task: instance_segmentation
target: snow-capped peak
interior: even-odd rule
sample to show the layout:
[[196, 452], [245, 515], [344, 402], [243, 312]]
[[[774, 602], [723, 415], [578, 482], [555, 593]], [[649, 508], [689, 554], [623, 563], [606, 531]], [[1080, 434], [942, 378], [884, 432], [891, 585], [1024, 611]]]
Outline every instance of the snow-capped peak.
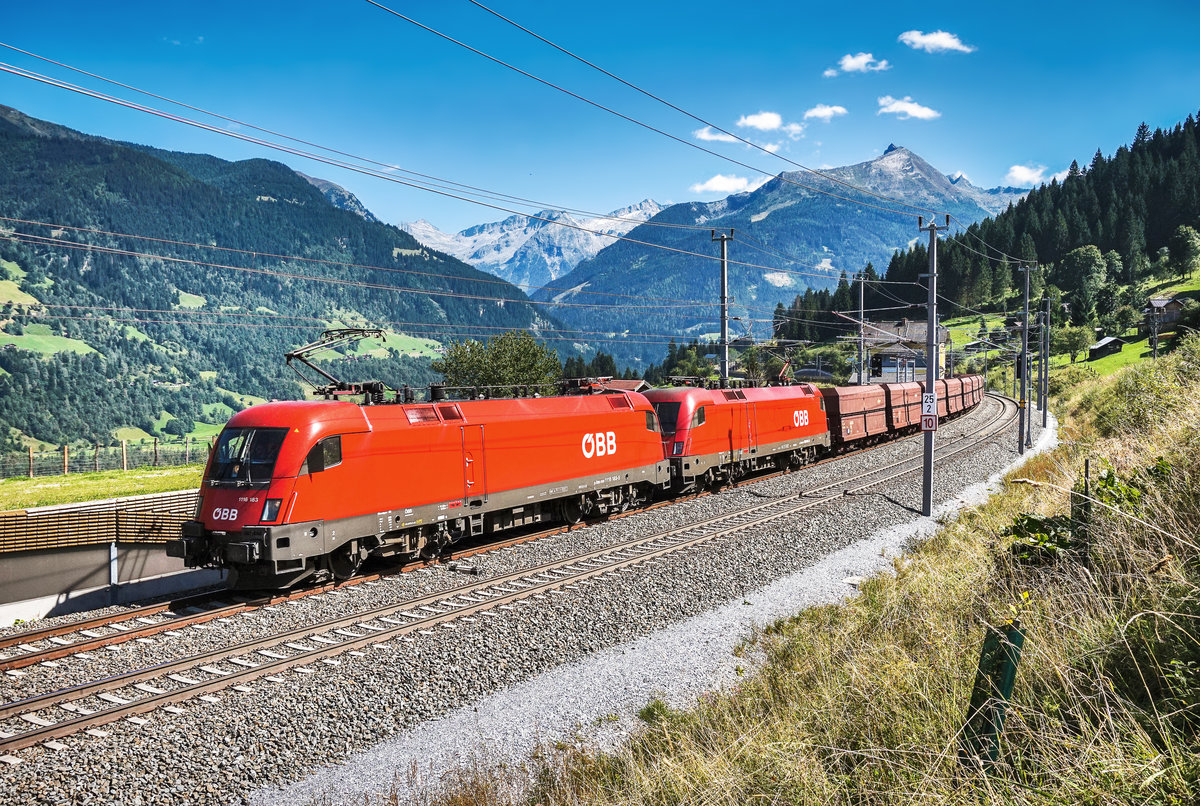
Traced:
[[455, 234], [444, 233], [425, 220], [398, 225], [422, 243], [523, 287], [529, 294], [563, 275], [613, 242], [613, 236], [623, 235], [661, 211], [664, 206], [647, 199], [601, 216], [590, 216], [558, 210], [545, 210], [529, 215], [514, 215], [501, 221], [480, 224]]

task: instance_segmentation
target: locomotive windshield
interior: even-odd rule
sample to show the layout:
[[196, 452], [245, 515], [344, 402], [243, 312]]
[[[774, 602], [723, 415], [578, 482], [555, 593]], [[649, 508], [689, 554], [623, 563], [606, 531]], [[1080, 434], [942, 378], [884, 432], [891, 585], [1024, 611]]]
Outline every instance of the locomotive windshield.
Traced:
[[268, 486], [272, 478], [279, 451], [288, 429], [284, 428], [227, 428], [222, 432], [215, 448], [208, 482], [216, 486]]
[[654, 402], [653, 407], [658, 418], [663, 433], [667, 435], [674, 434], [677, 429], [677, 424], [681, 403], [677, 402]]

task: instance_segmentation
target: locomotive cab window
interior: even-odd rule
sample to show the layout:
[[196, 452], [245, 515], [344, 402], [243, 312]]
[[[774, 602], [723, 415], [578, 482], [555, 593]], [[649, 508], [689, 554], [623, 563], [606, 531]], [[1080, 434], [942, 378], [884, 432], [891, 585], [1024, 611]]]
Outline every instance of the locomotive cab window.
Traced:
[[300, 470], [301, 475], [321, 472], [340, 464], [342, 459], [341, 436], [337, 435], [320, 440], [309, 452]]
[[668, 434], [674, 434], [677, 429], [677, 421], [681, 404], [678, 402], [657, 402], [652, 405], [658, 418], [663, 433]]
[[646, 419], [646, 430], [653, 432], [659, 432], [661, 431], [657, 417], [653, 411], [645, 411]]
[[706, 407], [700, 406], [693, 415], [689, 426], [693, 428], [705, 423], [706, 415]]
[[288, 432], [287, 428], [227, 428], [222, 432], [215, 448], [208, 478], [209, 484], [213, 486], [268, 486], [274, 474], [275, 465], [281, 445]]

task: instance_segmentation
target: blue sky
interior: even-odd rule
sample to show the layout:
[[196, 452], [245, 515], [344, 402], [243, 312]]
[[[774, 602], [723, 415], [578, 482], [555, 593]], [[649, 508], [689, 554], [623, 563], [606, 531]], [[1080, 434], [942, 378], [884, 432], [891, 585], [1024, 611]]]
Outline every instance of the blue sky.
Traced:
[[[707, 120], [814, 168], [871, 160], [891, 143], [907, 146], [947, 173], [963, 172], [979, 186], [1036, 182], [1130, 141], [1139, 122], [1168, 127], [1200, 109], [1200, 5], [1183, 1], [914, 4], [863, 2], [655, 3], [614, 0], [601, 4], [498, 0], [485, 4], [581, 56]], [[753, 166], [754, 170], [730, 164], [613, 117], [482, 58], [360, 0], [83, 3], [66, 0], [52, 5], [7, 3], [0, 41], [107, 77], [280, 132], [395, 166], [563, 207], [605, 212], [648, 197], [663, 202], [715, 199], [792, 166], [761, 152], [697, 135], [703, 127], [542, 44], [464, 0], [379, 1], [403, 14], [599, 103]], [[425, 219], [448, 231], [508, 215], [148, 116], [0, 72], [0, 102], [39, 117], [103, 136], [234, 159], [266, 156], [346, 186], [386, 222]], [[162, 106], [4, 48], [0, 62]]]

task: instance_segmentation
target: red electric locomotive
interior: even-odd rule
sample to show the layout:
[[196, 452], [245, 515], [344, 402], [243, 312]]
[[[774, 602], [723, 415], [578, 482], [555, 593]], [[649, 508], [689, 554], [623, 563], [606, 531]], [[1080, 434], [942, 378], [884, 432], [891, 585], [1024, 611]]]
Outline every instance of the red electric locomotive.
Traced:
[[184, 524], [182, 538], [169, 544], [167, 553], [184, 559], [187, 566], [228, 567], [236, 572], [236, 588], [287, 587], [307, 578], [350, 577], [369, 554], [427, 555], [461, 538], [549, 519], [577, 520], [585, 515], [622, 509], [645, 501], [671, 482], [655, 412], [642, 394], [624, 393], [583, 396], [433, 402], [426, 404], [360, 405], [346, 401], [281, 402], [254, 406], [235, 415], [222, 432], [206, 467], [196, 519]]
[[[168, 542], [167, 554], [184, 559], [186, 566], [230, 568], [233, 587], [284, 588], [304, 580], [351, 577], [368, 555], [427, 556], [460, 539], [547, 520], [568, 521], [642, 505], [660, 491], [718, 485], [759, 469], [802, 465], [830, 447], [914, 429], [919, 421], [921, 383], [818, 389], [808, 384], [737, 389], [675, 388], [587, 395], [414, 403], [409, 389], [385, 403], [382, 383], [343, 384], [305, 358], [311, 351], [379, 332], [347, 329], [326, 332], [322, 340], [289, 354], [330, 380], [323, 401], [269, 403], [235, 413], [221, 434], [206, 466], [196, 518], [183, 524], [182, 538]], [[981, 377], [937, 381], [940, 415], [955, 415], [983, 399]], [[362, 393], [363, 404], [336, 398]]]
[[786, 386], [714, 390], [692, 387], [683, 387], [649, 390], [644, 395], [653, 405], [662, 428], [664, 451], [670, 460], [675, 489], [688, 489], [698, 484], [712, 486], [768, 466], [798, 466], [815, 456], [819, 448], [830, 445], [822, 396], [809, 384]]

